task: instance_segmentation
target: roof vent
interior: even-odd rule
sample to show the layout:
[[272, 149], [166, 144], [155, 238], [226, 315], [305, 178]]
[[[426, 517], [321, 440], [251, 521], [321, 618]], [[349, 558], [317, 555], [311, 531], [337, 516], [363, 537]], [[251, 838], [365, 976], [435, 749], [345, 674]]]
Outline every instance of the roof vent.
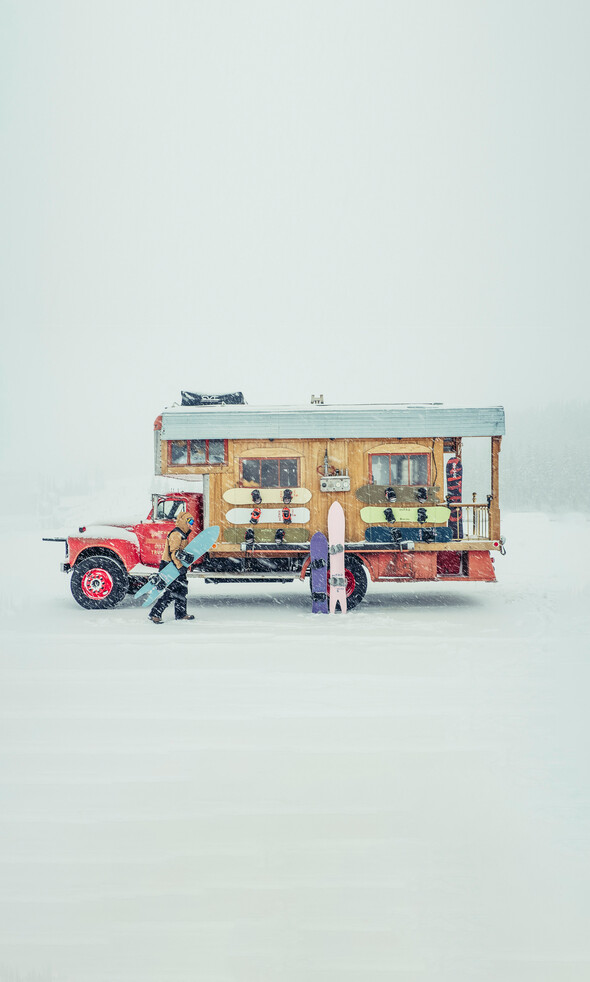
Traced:
[[314, 405], [323, 405], [324, 403], [324, 398], [323, 394], [316, 396], [312, 394], [311, 397], [311, 404]]

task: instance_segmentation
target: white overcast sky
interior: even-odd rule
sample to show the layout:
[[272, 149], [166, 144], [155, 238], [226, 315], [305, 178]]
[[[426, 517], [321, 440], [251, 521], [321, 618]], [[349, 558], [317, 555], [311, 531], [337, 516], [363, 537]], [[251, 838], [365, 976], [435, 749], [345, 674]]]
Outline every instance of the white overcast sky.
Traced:
[[590, 4], [585, 0], [435, 0], [290, 0], [91, 0], [4, 0], [0, 3], [1, 269], [0, 305], [3, 346], [3, 470], [16, 473], [18, 461], [47, 472], [151, 468], [152, 419], [185, 388], [209, 391], [243, 390], [249, 403], [302, 402], [322, 391], [328, 401], [445, 401], [466, 404], [505, 404], [508, 410], [587, 397], [589, 288]]

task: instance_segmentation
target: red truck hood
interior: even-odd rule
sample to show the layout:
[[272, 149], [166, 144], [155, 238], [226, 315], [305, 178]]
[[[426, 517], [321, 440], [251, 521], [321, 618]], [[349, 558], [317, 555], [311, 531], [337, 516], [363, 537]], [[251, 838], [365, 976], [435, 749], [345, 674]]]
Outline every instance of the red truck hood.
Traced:
[[70, 538], [103, 539], [120, 539], [131, 542], [139, 546], [138, 539], [133, 527], [128, 525], [110, 524], [92, 524], [94, 525], [82, 526], [78, 530], [70, 532]]

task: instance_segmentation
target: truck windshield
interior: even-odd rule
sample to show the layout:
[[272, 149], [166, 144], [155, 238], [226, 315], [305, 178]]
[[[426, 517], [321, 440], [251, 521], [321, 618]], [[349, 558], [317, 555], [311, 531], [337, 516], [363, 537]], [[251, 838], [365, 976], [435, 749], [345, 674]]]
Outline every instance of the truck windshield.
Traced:
[[187, 510], [185, 501], [177, 499], [159, 499], [157, 503], [154, 516], [155, 520], [162, 520], [173, 521], [180, 512]]

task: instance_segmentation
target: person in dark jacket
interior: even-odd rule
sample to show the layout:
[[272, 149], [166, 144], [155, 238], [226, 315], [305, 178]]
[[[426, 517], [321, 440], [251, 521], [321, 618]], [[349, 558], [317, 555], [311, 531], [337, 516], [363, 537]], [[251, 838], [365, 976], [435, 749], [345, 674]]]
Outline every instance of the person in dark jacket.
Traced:
[[159, 567], [159, 572], [172, 561], [179, 571], [179, 575], [166, 589], [156, 602], [150, 611], [149, 618], [153, 623], [162, 624], [162, 612], [173, 600], [175, 607], [175, 620], [191, 620], [195, 617], [187, 612], [187, 596], [188, 592], [187, 567], [183, 565], [178, 557], [178, 553], [183, 550], [187, 543], [194, 523], [194, 518], [189, 512], [183, 511], [175, 518], [176, 526], [167, 536], [161, 561]]

